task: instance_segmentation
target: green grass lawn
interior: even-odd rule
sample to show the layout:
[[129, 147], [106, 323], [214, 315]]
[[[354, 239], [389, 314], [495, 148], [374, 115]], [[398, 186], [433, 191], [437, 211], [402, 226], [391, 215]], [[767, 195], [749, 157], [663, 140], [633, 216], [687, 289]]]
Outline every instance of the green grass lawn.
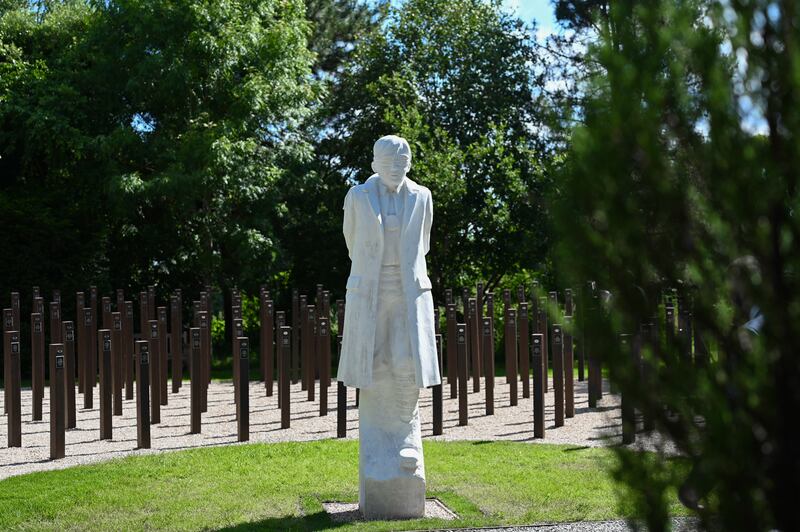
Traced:
[[[254, 444], [200, 449], [147, 456], [129, 457], [99, 464], [14, 477], [0, 481], [0, 530], [19, 529], [79, 530], [92, 529], [136, 530], [151, 529], [313, 530], [337, 526], [328, 519], [320, 503], [327, 501], [358, 501], [358, 442], [326, 440], [302, 443]], [[504, 442], [447, 442], [429, 441], [424, 443], [429, 497], [438, 497], [461, 516], [457, 522], [430, 520], [358, 523], [340, 528], [366, 530], [411, 529], [606, 519], [628, 516], [632, 510], [618, 502], [619, 489], [607, 471], [616, 461], [612, 450], [553, 445]], [[671, 504], [674, 513], [682, 511], [673, 494]], [[679, 461], [672, 467], [684, 467]]]

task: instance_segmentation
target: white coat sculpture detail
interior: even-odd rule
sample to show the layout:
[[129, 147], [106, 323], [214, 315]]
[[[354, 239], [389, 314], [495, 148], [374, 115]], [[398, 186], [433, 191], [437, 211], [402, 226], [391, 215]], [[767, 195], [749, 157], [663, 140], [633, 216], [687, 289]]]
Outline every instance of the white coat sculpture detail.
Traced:
[[440, 384], [435, 338], [433, 303], [425, 259], [429, 249], [432, 211], [431, 191], [406, 177], [411, 163], [410, 147], [402, 137], [388, 135], [375, 142], [372, 167], [375, 172], [365, 183], [352, 187], [344, 199], [343, 231], [352, 264], [346, 287], [346, 310], [338, 378], [348, 386], [360, 388], [359, 421], [359, 506], [366, 518], [411, 518], [424, 516], [425, 482], [418, 403], [419, 389]]

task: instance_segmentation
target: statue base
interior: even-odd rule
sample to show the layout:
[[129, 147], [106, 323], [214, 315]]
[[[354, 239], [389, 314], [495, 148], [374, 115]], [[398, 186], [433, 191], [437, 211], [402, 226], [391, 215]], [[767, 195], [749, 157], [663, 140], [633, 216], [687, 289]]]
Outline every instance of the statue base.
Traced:
[[411, 379], [397, 379], [392, 382], [380, 382], [377, 386], [361, 389], [359, 408], [359, 508], [365, 519], [408, 519], [424, 517], [426, 486], [418, 404], [419, 390], [414, 383], [412, 374]]
[[425, 494], [426, 486], [425, 480], [419, 477], [399, 477], [387, 480], [361, 479], [361, 495], [359, 503], [359, 508], [364, 518], [369, 520], [384, 519], [411, 519], [425, 517]]

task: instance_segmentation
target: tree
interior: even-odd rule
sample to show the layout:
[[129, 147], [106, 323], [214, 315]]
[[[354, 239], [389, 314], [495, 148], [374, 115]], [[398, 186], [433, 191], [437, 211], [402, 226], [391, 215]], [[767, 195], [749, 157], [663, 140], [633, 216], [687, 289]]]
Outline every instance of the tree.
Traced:
[[[270, 216], [277, 202], [275, 186], [283, 170], [277, 161], [309, 152], [309, 145], [292, 134], [316, 94], [310, 71], [313, 55], [307, 48], [308, 26], [302, 1], [236, 0], [209, 3], [186, 0], [167, 3], [123, 0], [112, 2], [52, 2], [5, 11], [0, 22], [4, 71], [0, 115], [4, 169], [11, 178], [3, 198], [14, 205], [12, 227], [30, 227], [23, 220], [45, 219], [60, 252], [60, 268], [81, 283], [100, 282], [103, 291], [119, 286], [138, 288], [157, 281], [161, 287], [201, 287], [207, 283], [226, 288], [238, 283], [253, 289], [261, 282], [272, 280], [284, 266]], [[30, 249], [20, 243], [13, 246], [22, 265], [36, 265], [44, 254], [41, 247]], [[50, 274], [48, 281], [65, 289], [64, 278]], [[43, 272], [34, 268], [30, 284], [39, 284]], [[34, 236], [37, 246], [45, 246], [49, 240]]]
[[[618, 477], [628, 484], [652, 530], [666, 528], [665, 489], [678, 486], [688, 503], [700, 502], [699, 516], [728, 530], [797, 529], [800, 525], [794, 505], [800, 486], [799, 440], [793, 420], [800, 405], [800, 363], [795, 350], [800, 307], [797, 272], [800, 267], [799, 226], [797, 218], [800, 115], [800, 50], [797, 45], [800, 16], [795, 2], [619, 2], [610, 3], [607, 21], [597, 19], [601, 32], [590, 56], [600, 64], [585, 109], [585, 125], [574, 130], [572, 147], [557, 193], [561, 269], [570, 272], [573, 283], [593, 279], [614, 295], [606, 312], [591, 313], [581, 325], [591, 339], [590, 346], [608, 365], [621, 390], [693, 464], [689, 478], [669, 478], [663, 462], [621, 449]], [[644, 374], [619, 345], [618, 333], [635, 333], [662, 312], [658, 287], [679, 288], [691, 304], [697, 333], [693, 353], [684, 343], [667, 344], [662, 337], [643, 345]], [[742, 327], [756, 307], [763, 313], [764, 325], [756, 336]]]
[[373, 142], [382, 134], [397, 133], [409, 139], [413, 154], [411, 177], [432, 190], [434, 200], [434, 226], [429, 264], [436, 290], [485, 278], [491, 290], [507, 271], [538, 265], [548, 244], [544, 207], [539, 201], [546, 186], [546, 157], [536, 129], [542, 125], [534, 92], [537, 83], [531, 68], [538, 59], [524, 23], [504, 12], [499, 1], [465, 0], [457, 2], [412, 0], [391, 10], [383, 26], [366, 37], [353, 52], [353, 59], [343, 71], [326, 110], [327, 117], [319, 149], [328, 170], [324, 178], [333, 180], [332, 189], [342, 190], [336, 198], [339, 208], [346, 187], [369, 176]]
[[306, 0], [306, 17], [312, 24], [312, 33], [309, 39], [309, 47], [315, 55], [314, 72], [323, 75], [334, 76], [349, 59], [359, 38], [371, 31], [381, 23], [388, 5], [388, 0], [380, 0], [374, 3], [368, 3], [357, 0]]

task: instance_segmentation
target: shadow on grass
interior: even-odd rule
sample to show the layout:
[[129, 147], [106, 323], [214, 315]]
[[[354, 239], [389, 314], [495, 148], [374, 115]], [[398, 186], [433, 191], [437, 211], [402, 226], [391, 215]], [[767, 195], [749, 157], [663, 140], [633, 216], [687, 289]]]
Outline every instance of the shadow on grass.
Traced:
[[282, 517], [268, 518], [257, 521], [246, 523], [242, 523], [229, 527], [218, 529], [222, 531], [279, 530], [307, 530], [309, 531], [331, 529], [346, 525], [348, 523], [341, 523], [333, 522], [325, 511], [319, 511], [305, 516]]

